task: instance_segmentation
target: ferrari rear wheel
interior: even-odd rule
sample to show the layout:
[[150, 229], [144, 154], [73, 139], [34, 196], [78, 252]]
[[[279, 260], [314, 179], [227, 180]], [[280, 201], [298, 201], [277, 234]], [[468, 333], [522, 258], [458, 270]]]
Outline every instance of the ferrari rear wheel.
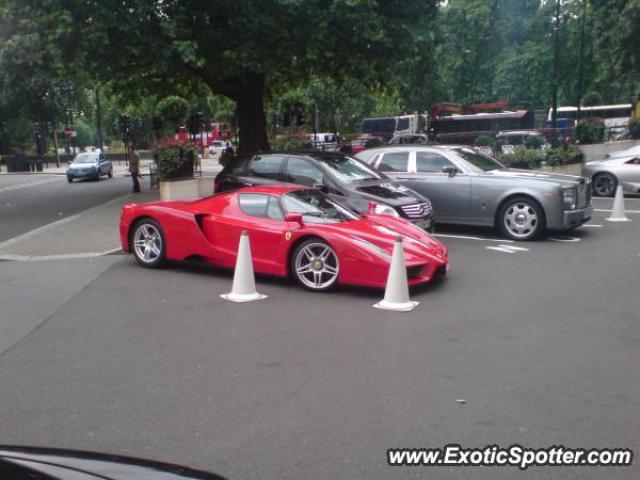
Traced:
[[300, 244], [296, 249], [292, 257], [291, 266], [291, 270], [298, 283], [308, 290], [317, 291], [325, 291], [329, 290], [336, 285], [339, 273], [339, 262], [337, 254], [327, 243], [320, 239], [310, 239]]
[[131, 239], [133, 252], [136, 259], [143, 267], [154, 268], [160, 267], [165, 262], [166, 248], [166, 244], [164, 234], [159, 223], [152, 219], [142, 219], [135, 225]]

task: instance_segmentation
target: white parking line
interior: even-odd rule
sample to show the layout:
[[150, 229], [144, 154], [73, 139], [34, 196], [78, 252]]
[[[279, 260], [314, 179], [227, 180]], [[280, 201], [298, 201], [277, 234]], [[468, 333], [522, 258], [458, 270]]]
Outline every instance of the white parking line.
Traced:
[[[599, 212], [612, 212], [612, 210], [604, 209], [594, 209], [594, 211]], [[626, 210], [625, 208], [625, 212], [628, 213], [636, 213], [636, 214], [640, 213], [640, 210]]]
[[582, 226], [585, 227], [598, 228], [602, 228], [604, 226], [600, 224], [586, 224]]
[[499, 242], [506, 243], [504, 242], [513, 243], [515, 242], [513, 240], [497, 239], [486, 238], [482, 237], [466, 236], [462, 235], [442, 234], [434, 234], [435, 237], [450, 238], [465, 239], [469, 240], [484, 241]]
[[122, 252], [121, 246], [117, 248], [112, 249], [102, 252], [92, 252], [84, 253], [64, 254], [31, 256], [8, 254], [0, 254], [0, 260], [11, 261], [31, 261], [54, 260], [81, 259], [88, 258], [92, 258], [110, 255], [117, 253]]
[[498, 246], [489, 246], [485, 247], [485, 249], [494, 251], [498, 251], [500, 252], [513, 254], [514, 253], [528, 251], [530, 250], [527, 248], [514, 246], [512, 245], [500, 245]]

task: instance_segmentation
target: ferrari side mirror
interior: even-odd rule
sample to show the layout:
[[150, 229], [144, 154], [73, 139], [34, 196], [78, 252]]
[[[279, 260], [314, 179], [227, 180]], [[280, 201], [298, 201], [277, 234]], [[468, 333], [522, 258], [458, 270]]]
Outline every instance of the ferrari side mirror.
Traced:
[[284, 218], [286, 222], [293, 223], [297, 223], [302, 226], [303, 224], [303, 217], [302, 213], [293, 212], [291, 213], [287, 213]]

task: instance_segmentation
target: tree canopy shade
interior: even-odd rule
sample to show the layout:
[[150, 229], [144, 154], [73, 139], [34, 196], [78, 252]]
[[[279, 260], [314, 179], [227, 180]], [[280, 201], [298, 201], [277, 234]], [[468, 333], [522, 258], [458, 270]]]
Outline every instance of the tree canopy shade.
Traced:
[[118, 91], [139, 94], [164, 91], [168, 93], [178, 84], [182, 86], [202, 82], [214, 93], [223, 95], [235, 101], [240, 137], [240, 154], [269, 149], [264, 109], [265, 97], [274, 85], [296, 85], [318, 72], [334, 78], [356, 78], [373, 87], [385, 84], [396, 67], [406, 70], [408, 65], [425, 65], [433, 38], [429, 34], [432, 20], [436, 13], [437, 0], [219, 0], [215, 2], [200, 0], [67, 0], [66, 4], [74, 18], [75, 30], [70, 46], [90, 69], [112, 82]]

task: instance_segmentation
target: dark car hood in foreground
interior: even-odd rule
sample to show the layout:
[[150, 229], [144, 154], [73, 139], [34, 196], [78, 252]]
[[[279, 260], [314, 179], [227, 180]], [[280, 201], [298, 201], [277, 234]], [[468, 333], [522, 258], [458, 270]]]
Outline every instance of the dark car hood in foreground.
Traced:
[[395, 207], [425, 202], [425, 200], [421, 195], [406, 187], [400, 184], [387, 179], [383, 179], [350, 184], [346, 187], [352, 192], [360, 195], [368, 200], [377, 201]]
[[113, 455], [78, 451], [44, 448], [5, 446], [0, 446], [0, 480], [7, 480], [225, 480], [221, 476], [176, 465], [153, 461]]
[[505, 169], [503, 170], [494, 170], [480, 174], [480, 176], [484, 176], [496, 178], [515, 179], [519, 178], [529, 180], [535, 180], [548, 182], [559, 183], [567, 186], [574, 185], [583, 181], [582, 177], [578, 176], [531, 170], [511, 169]]

